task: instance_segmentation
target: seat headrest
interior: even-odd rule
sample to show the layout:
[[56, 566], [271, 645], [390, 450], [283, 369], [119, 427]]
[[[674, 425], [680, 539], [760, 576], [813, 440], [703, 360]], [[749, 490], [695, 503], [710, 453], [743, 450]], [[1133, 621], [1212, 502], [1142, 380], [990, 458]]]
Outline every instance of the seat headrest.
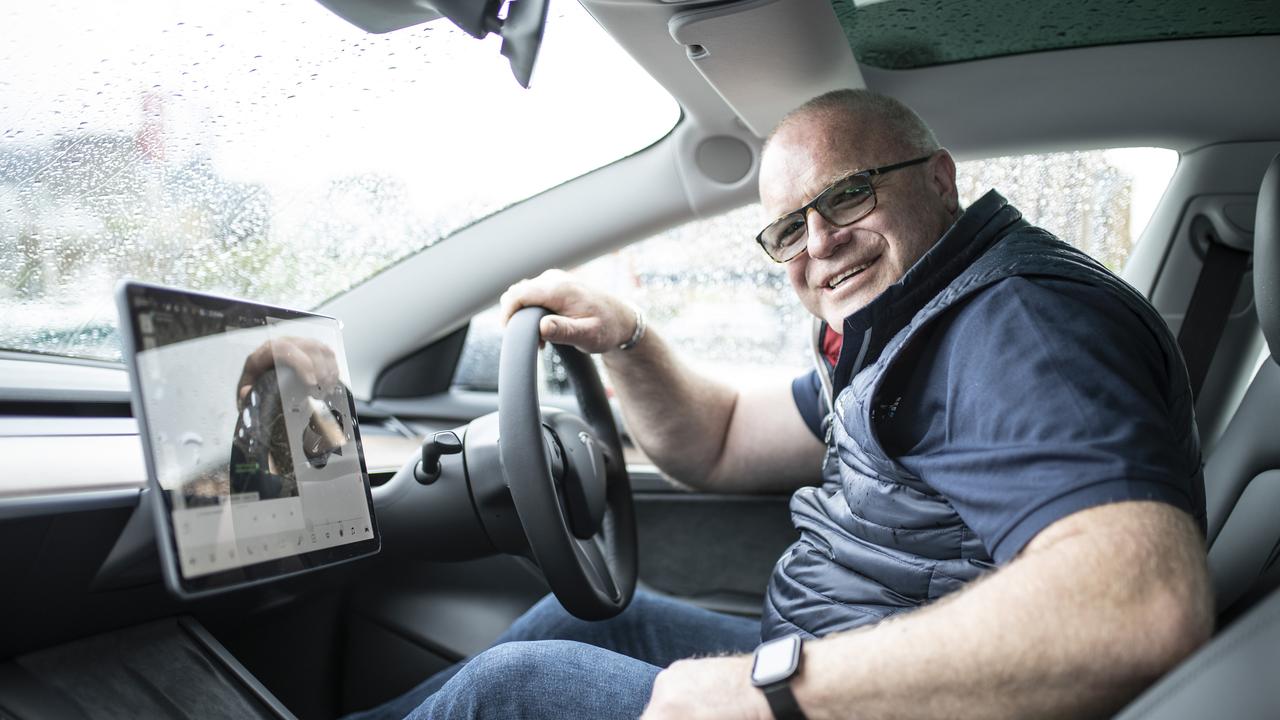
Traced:
[[1259, 322], [1273, 359], [1280, 364], [1280, 153], [1271, 160], [1261, 185], [1257, 205], [1252, 258], [1255, 300]]

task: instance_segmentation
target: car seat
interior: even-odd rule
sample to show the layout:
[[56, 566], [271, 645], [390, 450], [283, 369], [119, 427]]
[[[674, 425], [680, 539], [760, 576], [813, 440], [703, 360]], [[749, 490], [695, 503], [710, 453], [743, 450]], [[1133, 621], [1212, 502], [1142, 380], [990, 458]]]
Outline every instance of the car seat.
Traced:
[[1277, 351], [1280, 347], [1280, 154], [1271, 161], [1260, 188], [1256, 214], [1253, 257], [1253, 284], [1258, 319], [1271, 356], [1263, 363], [1206, 464], [1205, 481], [1210, 566], [1220, 619], [1230, 619], [1280, 582], [1280, 429], [1280, 367], [1277, 363]]
[[1260, 188], [1254, 236], [1253, 277], [1257, 314], [1270, 354], [1257, 373], [1205, 467], [1205, 476], [1210, 570], [1218, 605], [1220, 634], [1132, 703], [1116, 720], [1188, 720], [1215, 716], [1240, 720], [1274, 718], [1280, 710], [1280, 687], [1273, 676], [1280, 665], [1280, 558], [1280, 425], [1280, 367], [1276, 361], [1280, 343], [1280, 154], [1271, 161]]

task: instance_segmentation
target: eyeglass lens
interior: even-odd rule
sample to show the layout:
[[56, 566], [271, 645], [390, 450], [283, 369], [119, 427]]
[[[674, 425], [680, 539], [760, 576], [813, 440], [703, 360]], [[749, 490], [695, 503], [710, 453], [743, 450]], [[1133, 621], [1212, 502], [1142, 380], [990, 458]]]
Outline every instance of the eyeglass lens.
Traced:
[[[834, 225], [844, 226], [859, 220], [874, 208], [874, 191], [867, 176], [859, 174], [848, 177], [826, 190], [810, 204], [823, 218]], [[776, 260], [785, 262], [803, 249], [807, 235], [807, 224], [804, 212], [794, 212], [772, 223], [760, 236], [766, 251]]]

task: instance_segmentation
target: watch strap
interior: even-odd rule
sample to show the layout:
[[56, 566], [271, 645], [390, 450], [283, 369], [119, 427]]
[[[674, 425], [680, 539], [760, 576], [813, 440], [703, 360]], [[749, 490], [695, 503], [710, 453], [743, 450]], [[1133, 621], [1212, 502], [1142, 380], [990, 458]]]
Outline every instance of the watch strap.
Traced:
[[807, 720], [796, 699], [791, 687], [789, 678], [761, 688], [765, 696], [775, 720]]

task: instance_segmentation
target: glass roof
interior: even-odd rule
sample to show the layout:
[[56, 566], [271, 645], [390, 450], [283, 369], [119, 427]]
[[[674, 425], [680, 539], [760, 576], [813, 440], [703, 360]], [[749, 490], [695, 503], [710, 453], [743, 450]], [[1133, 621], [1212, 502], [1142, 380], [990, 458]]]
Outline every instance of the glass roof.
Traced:
[[1215, 37], [1280, 34], [1280, 2], [1273, 0], [883, 0], [832, 0], [832, 5], [859, 63], [886, 69], [907, 69], [1030, 52], [1136, 42]]

